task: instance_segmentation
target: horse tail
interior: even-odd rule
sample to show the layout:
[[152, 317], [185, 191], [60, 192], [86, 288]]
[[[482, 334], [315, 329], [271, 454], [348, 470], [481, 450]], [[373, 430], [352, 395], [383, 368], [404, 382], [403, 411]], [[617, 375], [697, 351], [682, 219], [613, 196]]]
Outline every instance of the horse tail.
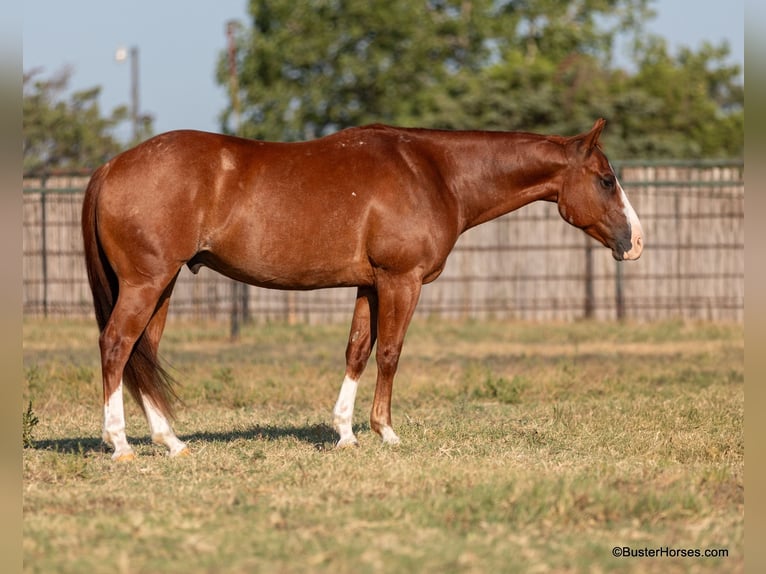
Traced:
[[108, 167], [103, 165], [92, 176], [86, 189], [83, 203], [82, 218], [82, 228], [84, 249], [88, 280], [93, 297], [94, 309], [99, 331], [103, 331], [110, 316], [115, 303], [118, 291], [118, 285], [117, 278], [103, 251], [97, 231], [96, 212], [97, 201]]
[[[107, 258], [99, 237], [96, 210], [99, 196], [109, 169], [109, 163], [94, 172], [85, 191], [82, 213], [82, 229], [87, 276], [92, 294], [96, 319], [100, 333], [103, 333], [116, 303], [119, 290], [118, 278]], [[161, 365], [157, 356], [156, 348], [151, 345], [144, 330], [133, 347], [123, 371], [123, 383], [139, 406], [145, 411], [145, 406], [141, 395], [149, 397], [157, 408], [169, 418], [173, 418], [173, 404], [178, 398], [174, 388], [174, 380]]]

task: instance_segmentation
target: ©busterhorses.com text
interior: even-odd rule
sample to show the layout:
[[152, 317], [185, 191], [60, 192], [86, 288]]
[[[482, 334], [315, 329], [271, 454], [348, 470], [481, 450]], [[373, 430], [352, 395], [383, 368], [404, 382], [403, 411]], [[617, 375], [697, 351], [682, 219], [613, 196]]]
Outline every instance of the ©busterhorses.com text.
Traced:
[[666, 546], [655, 547], [651, 548], [647, 547], [615, 546], [612, 550], [612, 556], [620, 558], [642, 558], [646, 557], [671, 558], [695, 558], [728, 557], [729, 553], [728, 549], [724, 548], [710, 548], [706, 549], [692, 548], [674, 548]]

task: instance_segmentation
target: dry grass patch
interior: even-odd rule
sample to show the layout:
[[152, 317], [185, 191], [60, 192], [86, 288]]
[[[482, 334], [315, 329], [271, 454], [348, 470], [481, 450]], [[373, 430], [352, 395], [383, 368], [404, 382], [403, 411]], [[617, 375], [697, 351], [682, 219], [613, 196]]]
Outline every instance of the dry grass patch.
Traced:
[[[163, 349], [180, 381], [184, 401], [176, 426], [194, 456], [173, 461], [148, 440], [146, 427], [134, 405], [128, 405], [128, 432], [140, 456], [132, 464], [113, 464], [99, 440], [100, 419], [97, 346], [93, 327], [87, 323], [26, 322], [23, 354], [27, 381], [22, 411], [31, 399], [37, 419], [32, 446], [24, 451], [24, 559], [27, 572], [456, 572], [597, 571], [734, 572], [743, 570], [743, 446], [744, 338], [741, 326], [668, 323], [653, 325], [580, 324], [566, 325], [425, 321], [416, 323], [408, 336], [394, 393], [394, 423], [404, 443], [399, 448], [384, 448], [366, 423], [374, 386], [373, 362], [360, 387], [355, 428], [361, 448], [334, 451], [330, 414], [342, 376], [346, 326], [248, 327], [237, 344], [227, 343], [225, 326], [171, 325]], [[727, 558], [614, 558], [612, 547], [728, 548]]]

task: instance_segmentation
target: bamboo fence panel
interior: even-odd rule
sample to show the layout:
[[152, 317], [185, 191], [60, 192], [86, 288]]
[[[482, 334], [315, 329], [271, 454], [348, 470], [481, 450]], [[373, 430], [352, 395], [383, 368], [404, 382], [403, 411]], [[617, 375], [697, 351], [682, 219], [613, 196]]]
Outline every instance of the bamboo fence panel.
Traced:
[[[647, 321], [675, 318], [742, 322], [744, 318], [744, 165], [740, 162], [700, 162], [659, 165], [631, 162], [617, 165], [620, 178], [641, 220], [645, 235], [645, 251], [638, 262], [615, 263], [608, 251], [560, 218], [555, 204], [539, 202], [467, 231], [459, 240], [440, 278], [424, 287], [417, 313], [421, 317], [570, 321], [586, 317], [604, 320], [619, 318]], [[23, 210], [23, 306], [25, 315], [60, 316], [91, 316], [92, 309], [82, 252], [80, 210], [87, 177], [80, 175], [25, 179]], [[246, 287], [248, 319], [261, 322], [280, 321], [312, 323], [350, 321], [356, 291], [348, 288], [301, 292], [285, 292]], [[170, 319], [229, 320], [232, 310], [233, 282], [204, 267], [196, 276], [183, 267], [171, 301]]]

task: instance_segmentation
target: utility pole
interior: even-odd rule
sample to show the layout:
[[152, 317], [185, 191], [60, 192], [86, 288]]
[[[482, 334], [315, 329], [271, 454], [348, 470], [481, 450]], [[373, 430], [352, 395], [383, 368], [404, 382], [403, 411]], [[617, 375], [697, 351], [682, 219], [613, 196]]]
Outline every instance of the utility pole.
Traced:
[[139, 91], [139, 52], [138, 47], [133, 46], [128, 50], [123, 47], [117, 49], [115, 56], [116, 62], [122, 62], [129, 58], [131, 71], [131, 105], [130, 109], [132, 126], [132, 142], [137, 144], [140, 134]]
[[[236, 20], [229, 20], [226, 25], [227, 46], [229, 79], [229, 89], [233, 115], [234, 135], [240, 135], [240, 115], [239, 88], [237, 72], [237, 50], [235, 33], [240, 25]], [[247, 285], [233, 279], [231, 285], [232, 300], [230, 322], [230, 338], [234, 340], [238, 339], [242, 323], [249, 321], [249, 306]]]
[[228, 48], [229, 82], [230, 97], [234, 116], [234, 127], [235, 135], [240, 135], [240, 112], [239, 89], [237, 70], [237, 50], [235, 34], [240, 25], [238, 21], [234, 20], [227, 21], [226, 29]]

